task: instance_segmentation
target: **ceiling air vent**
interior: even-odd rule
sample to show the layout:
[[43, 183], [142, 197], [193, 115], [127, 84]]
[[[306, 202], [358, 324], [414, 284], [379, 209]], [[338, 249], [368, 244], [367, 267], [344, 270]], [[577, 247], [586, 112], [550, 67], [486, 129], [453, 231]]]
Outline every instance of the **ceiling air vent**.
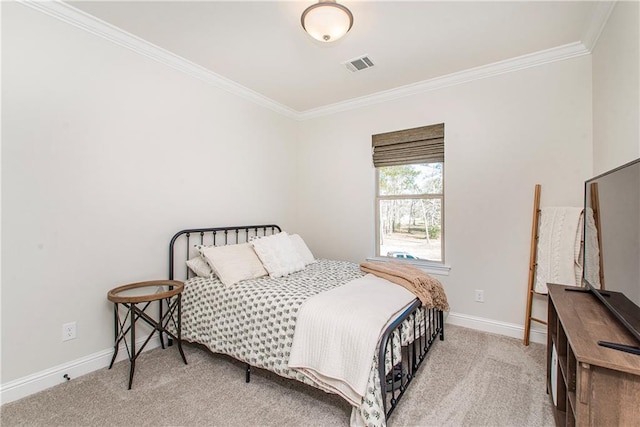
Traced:
[[360, 57], [352, 59], [343, 63], [348, 70], [352, 72], [356, 72], [364, 70], [370, 68], [374, 66], [374, 64], [368, 56], [365, 55]]

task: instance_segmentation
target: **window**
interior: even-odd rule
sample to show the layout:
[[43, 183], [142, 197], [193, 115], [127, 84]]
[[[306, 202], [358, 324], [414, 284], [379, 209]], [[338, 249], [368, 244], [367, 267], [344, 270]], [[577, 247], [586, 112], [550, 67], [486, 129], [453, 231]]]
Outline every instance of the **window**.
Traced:
[[422, 260], [439, 263], [444, 263], [444, 223], [443, 218], [444, 196], [444, 124], [422, 127], [372, 136], [374, 166], [376, 167], [376, 256], [418, 261]]

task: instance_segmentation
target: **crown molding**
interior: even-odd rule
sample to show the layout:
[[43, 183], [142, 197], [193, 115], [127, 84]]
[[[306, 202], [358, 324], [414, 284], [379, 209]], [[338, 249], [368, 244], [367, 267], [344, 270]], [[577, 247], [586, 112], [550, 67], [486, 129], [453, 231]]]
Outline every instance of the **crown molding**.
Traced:
[[590, 54], [595, 46], [618, 0], [611, 1], [596, 1], [588, 25], [581, 38], [581, 42], [577, 42], [533, 53], [439, 77], [349, 100], [305, 111], [298, 114], [298, 120], [305, 120], [359, 108], [389, 101], [419, 93], [435, 90], [497, 75], [579, 56]]
[[409, 96], [491, 77], [536, 66], [589, 54], [595, 45], [615, 5], [615, 1], [597, 1], [588, 26], [582, 37], [583, 42], [577, 42], [477, 67], [353, 99], [299, 112], [270, 99], [190, 61], [71, 6], [59, 0], [38, 1], [34, 0], [17, 0], [22, 4], [65, 22], [192, 76], [216, 87], [229, 92], [295, 120], [302, 121], [390, 101]]
[[618, 1], [599, 1], [596, 2], [588, 25], [581, 39], [586, 48], [591, 52], [592, 52], [614, 8], [617, 2]]
[[444, 88], [490, 77], [519, 70], [588, 54], [591, 52], [580, 42], [573, 43], [542, 51], [537, 52], [450, 74], [369, 95], [302, 112], [298, 116], [300, 120], [305, 120], [385, 102], [425, 92]]
[[298, 112], [272, 100], [190, 61], [97, 18], [59, 0], [38, 1], [32, 0], [17, 0], [22, 4], [88, 32], [173, 68], [212, 85], [260, 105], [290, 118], [297, 119]]

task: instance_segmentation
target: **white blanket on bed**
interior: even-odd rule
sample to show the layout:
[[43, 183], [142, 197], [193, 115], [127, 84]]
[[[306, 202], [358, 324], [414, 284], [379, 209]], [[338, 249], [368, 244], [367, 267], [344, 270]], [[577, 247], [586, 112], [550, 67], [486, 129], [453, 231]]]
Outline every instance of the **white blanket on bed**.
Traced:
[[355, 406], [359, 406], [366, 391], [373, 355], [376, 350], [382, 331], [417, 297], [402, 287], [370, 274], [345, 285], [319, 294], [305, 301], [299, 311], [288, 365], [340, 395]]

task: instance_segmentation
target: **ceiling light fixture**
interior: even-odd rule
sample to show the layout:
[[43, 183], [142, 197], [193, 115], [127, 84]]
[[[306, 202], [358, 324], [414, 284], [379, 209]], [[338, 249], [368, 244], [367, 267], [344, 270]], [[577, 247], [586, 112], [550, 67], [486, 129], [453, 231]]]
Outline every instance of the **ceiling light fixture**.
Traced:
[[315, 39], [324, 42], [332, 42], [337, 40], [346, 34], [351, 28], [353, 24], [353, 16], [349, 9], [333, 0], [320, 0], [319, 2], [308, 7], [303, 13], [301, 17], [301, 23], [306, 32]]

